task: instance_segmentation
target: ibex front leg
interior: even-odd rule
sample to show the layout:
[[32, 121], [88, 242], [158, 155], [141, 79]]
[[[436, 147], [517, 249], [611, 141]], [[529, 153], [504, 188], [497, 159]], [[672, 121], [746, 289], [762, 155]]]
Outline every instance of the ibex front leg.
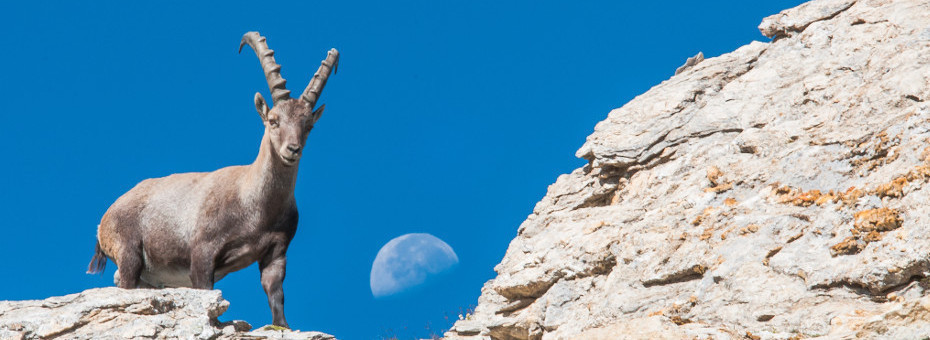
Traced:
[[273, 320], [273, 325], [289, 328], [284, 313], [284, 304], [283, 281], [285, 276], [286, 258], [284, 254], [275, 254], [273, 252], [260, 262], [261, 282], [267, 296], [269, 306], [272, 312]]
[[190, 276], [193, 288], [200, 289], [206, 289], [213, 290], [215, 281], [215, 258], [216, 252], [210, 245], [205, 244], [194, 248], [191, 255], [191, 259]]

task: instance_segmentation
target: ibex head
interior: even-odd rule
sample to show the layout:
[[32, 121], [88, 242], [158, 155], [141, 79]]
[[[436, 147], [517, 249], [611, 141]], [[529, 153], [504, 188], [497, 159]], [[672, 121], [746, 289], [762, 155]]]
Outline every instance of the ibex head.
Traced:
[[264, 37], [260, 36], [258, 32], [248, 32], [242, 38], [239, 49], [240, 54], [244, 45], [248, 44], [254, 51], [260, 60], [266, 79], [270, 88], [273, 101], [273, 106], [270, 110], [260, 92], [255, 94], [255, 106], [266, 127], [266, 134], [270, 139], [273, 152], [278, 156], [284, 165], [289, 166], [295, 165], [299, 162], [308, 134], [322, 114], [325, 104], [314, 110], [316, 103], [331, 72], [338, 68], [339, 51], [332, 48], [299, 99], [290, 98], [290, 91], [285, 88], [286, 81], [280, 74], [281, 66], [276, 63], [274, 57], [274, 51], [269, 48]]

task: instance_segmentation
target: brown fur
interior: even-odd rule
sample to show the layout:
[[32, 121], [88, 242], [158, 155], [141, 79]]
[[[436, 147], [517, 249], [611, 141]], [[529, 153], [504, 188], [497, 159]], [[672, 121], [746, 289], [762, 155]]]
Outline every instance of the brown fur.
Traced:
[[[306, 99], [279, 99], [270, 111], [260, 94], [256, 94], [256, 107], [265, 125], [265, 130], [256, 159], [251, 165], [225, 167], [210, 173], [185, 173], [144, 180], [119, 198], [105, 213], [98, 228], [98, 245], [88, 271], [92, 273], [102, 271], [106, 256], [119, 266], [114, 281], [121, 288], [155, 287], [189, 287], [212, 290], [214, 283], [229, 274], [258, 261], [261, 274], [261, 283], [266, 292], [275, 325], [287, 327], [283, 311], [283, 280], [285, 275], [286, 251], [296, 232], [298, 215], [294, 192], [299, 162], [309, 132], [323, 110], [313, 110], [314, 104]], [[262, 37], [250, 32], [243, 41], [250, 44]], [[325, 62], [332, 64], [338, 61], [338, 53], [333, 50]], [[327, 67], [321, 79], [313, 78], [324, 83], [330, 72]], [[321, 85], [312, 82], [310, 87], [322, 89]], [[261, 48], [268, 48], [262, 44], [255, 52], [261, 56]]]

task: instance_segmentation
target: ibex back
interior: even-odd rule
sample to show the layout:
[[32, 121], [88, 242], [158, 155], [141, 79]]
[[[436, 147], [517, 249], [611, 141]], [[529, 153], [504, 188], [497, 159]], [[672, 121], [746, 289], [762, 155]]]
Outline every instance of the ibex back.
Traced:
[[268, 297], [274, 325], [288, 327], [283, 310], [284, 297], [282, 285], [285, 275], [286, 251], [297, 229], [298, 213], [294, 193], [299, 161], [308, 135], [325, 108], [313, 109], [330, 74], [338, 65], [339, 52], [331, 49], [300, 98], [291, 99], [273, 52], [257, 32], [249, 32], [242, 37], [239, 50], [248, 43], [259, 58], [272, 94], [273, 108], [269, 109], [260, 93], [255, 94], [255, 106], [264, 123], [265, 129], [256, 160], [250, 165], [226, 167], [210, 173], [185, 173], [144, 180], [119, 198], [105, 213], [98, 228], [98, 243], [87, 273], [101, 273], [108, 257], [119, 267], [113, 279], [120, 288], [136, 288], [189, 287], [212, 290], [214, 283], [230, 273], [258, 261], [261, 274], [261, 283]]

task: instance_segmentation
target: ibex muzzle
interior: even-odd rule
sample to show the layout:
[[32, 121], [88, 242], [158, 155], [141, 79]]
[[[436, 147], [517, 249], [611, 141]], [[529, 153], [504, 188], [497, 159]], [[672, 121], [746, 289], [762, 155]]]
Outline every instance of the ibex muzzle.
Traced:
[[212, 290], [214, 283], [229, 274], [258, 261], [261, 274], [261, 283], [268, 297], [274, 325], [288, 327], [283, 310], [284, 297], [282, 286], [285, 275], [286, 251], [296, 231], [298, 215], [294, 194], [298, 165], [308, 135], [325, 107], [314, 108], [330, 74], [338, 66], [339, 52], [332, 48], [299, 99], [291, 98], [274, 57], [264, 38], [255, 31], [243, 35], [239, 50], [247, 43], [259, 58], [272, 95], [273, 107], [269, 108], [260, 93], [255, 94], [255, 106], [265, 125], [265, 130], [256, 160], [250, 165], [226, 167], [209, 173], [184, 173], [144, 180], [119, 198], [105, 213], [98, 228], [98, 243], [87, 273], [98, 273], [104, 269], [108, 257], [119, 266], [114, 281], [120, 288], [192, 287]]

